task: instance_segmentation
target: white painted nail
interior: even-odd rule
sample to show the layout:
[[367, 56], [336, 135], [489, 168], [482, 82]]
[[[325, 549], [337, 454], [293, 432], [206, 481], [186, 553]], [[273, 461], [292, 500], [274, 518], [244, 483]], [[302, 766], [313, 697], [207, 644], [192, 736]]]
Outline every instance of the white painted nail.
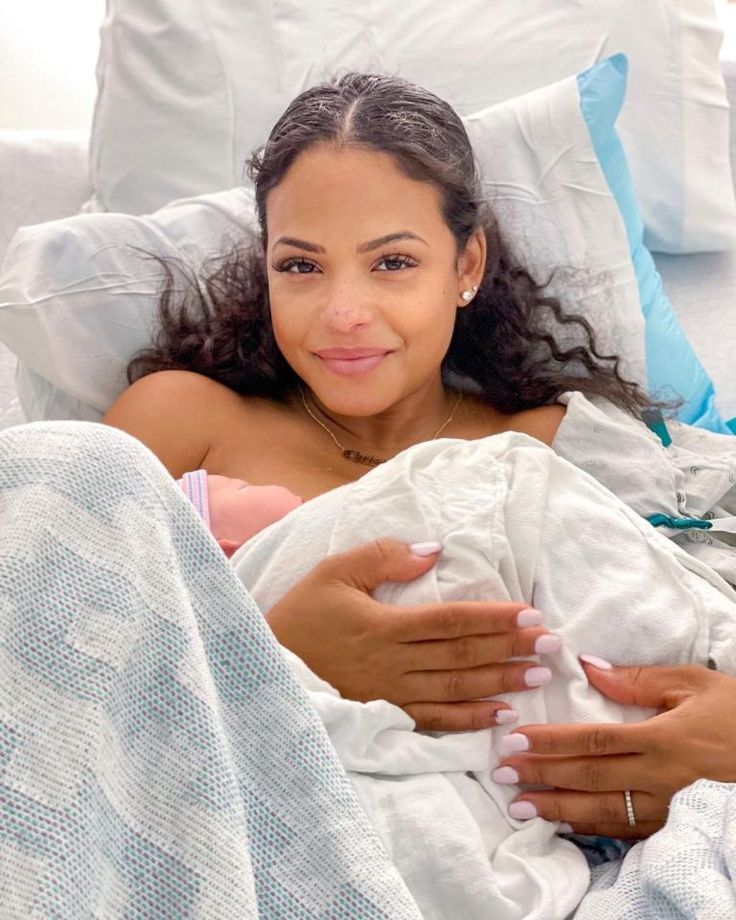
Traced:
[[513, 732], [501, 738], [499, 746], [500, 753], [504, 756], [529, 750], [529, 741], [526, 735], [518, 732]]
[[517, 721], [519, 717], [518, 712], [512, 709], [496, 710], [495, 719], [496, 723], [502, 725], [510, 724]]
[[538, 816], [537, 808], [531, 802], [525, 801], [521, 801], [519, 802], [514, 802], [509, 805], [508, 812], [511, 817], [521, 820], [528, 820]]
[[524, 681], [527, 687], [539, 687], [549, 682], [552, 676], [551, 672], [548, 668], [540, 667], [533, 667], [527, 669], [524, 673]]
[[531, 607], [520, 611], [517, 617], [517, 627], [524, 627], [540, 625], [543, 619], [541, 611]]
[[506, 766], [495, 769], [491, 774], [491, 777], [494, 782], [501, 784], [518, 784], [519, 780], [519, 776], [516, 770], [511, 767]]
[[558, 652], [561, 647], [561, 639], [558, 635], [552, 634], [545, 634], [538, 637], [534, 646], [534, 650], [536, 654], [545, 654]]
[[579, 657], [581, 661], [589, 664], [598, 669], [605, 670], [611, 670], [612, 666], [609, 662], [597, 656], [591, 655], [580, 655]]
[[557, 832], [561, 834], [574, 834], [574, 829], [570, 824], [566, 822], [559, 822]]
[[441, 552], [443, 547], [440, 542], [420, 542], [409, 545], [409, 549], [415, 556], [426, 557]]

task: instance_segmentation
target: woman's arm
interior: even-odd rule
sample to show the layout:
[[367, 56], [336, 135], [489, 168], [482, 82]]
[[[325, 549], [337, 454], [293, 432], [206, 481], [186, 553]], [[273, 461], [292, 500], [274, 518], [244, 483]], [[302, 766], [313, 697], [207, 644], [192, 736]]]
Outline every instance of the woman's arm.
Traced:
[[[553, 791], [524, 792], [515, 799], [549, 820], [567, 822], [577, 833], [627, 837], [645, 837], [659, 829], [665, 821], [670, 800], [675, 793], [701, 777], [721, 782], [736, 782], [736, 679], [699, 666], [618, 668], [586, 666], [589, 682], [605, 695], [619, 703], [658, 707], [666, 711], [645, 721], [631, 724], [555, 724], [523, 726], [501, 741], [504, 748], [528, 744], [528, 752], [507, 756], [500, 765], [514, 770], [521, 784], [544, 784], [556, 787]], [[628, 825], [624, 791], [631, 790], [636, 826]], [[530, 810], [522, 817], [533, 817]], [[509, 773], [505, 781], [514, 779]]]

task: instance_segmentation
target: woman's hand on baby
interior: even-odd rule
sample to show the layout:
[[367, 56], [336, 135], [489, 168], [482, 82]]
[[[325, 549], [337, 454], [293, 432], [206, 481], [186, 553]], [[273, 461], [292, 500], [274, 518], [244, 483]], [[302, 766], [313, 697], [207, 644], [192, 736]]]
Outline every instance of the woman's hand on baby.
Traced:
[[[530, 818], [538, 814], [549, 820], [566, 822], [576, 833], [623, 837], [647, 837], [666, 822], [670, 800], [675, 793], [701, 777], [722, 782], [736, 782], [736, 679], [698, 666], [675, 667], [601, 668], [586, 664], [586, 671], [591, 684], [606, 696], [620, 703], [660, 708], [665, 711], [642, 722], [623, 724], [556, 724], [523, 726], [502, 740], [502, 747], [518, 750], [528, 743], [527, 752], [506, 756], [498, 767], [505, 768], [501, 781], [554, 786], [552, 791], [523, 792], [509, 808], [513, 817]], [[623, 790], [631, 790], [636, 826], [629, 826]]]
[[312, 671], [335, 687], [344, 698], [362, 701], [385, 699], [403, 708], [422, 729], [445, 731], [471, 730], [515, 721], [516, 715], [504, 702], [481, 699], [505, 692], [534, 689], [549, 680], [550, 672], [533, 661], [506, 661], [510, 658], [558, 650], [560, 641], [541, 626], [541, 615], [521, 602], [455, 602], [405, 606], [379, 603], [369, 593], [384, 581], [408, 582], [430, 570], [438, 555], [418, 556], [405, 544], [386, 538], [325, 559], [295, 585], [266, 615], [277, 640], [304, 660]]

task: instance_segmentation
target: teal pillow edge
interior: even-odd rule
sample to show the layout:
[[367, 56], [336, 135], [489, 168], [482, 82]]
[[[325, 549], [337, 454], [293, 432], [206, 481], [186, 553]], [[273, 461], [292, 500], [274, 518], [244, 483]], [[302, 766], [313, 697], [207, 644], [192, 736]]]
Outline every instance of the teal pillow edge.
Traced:
[[735, 433], [723, 420], [715, 405], [715, 392], [713, 383], [695, 354], [671, 307], [652, 256], [643, 241], [644, 230], [623, 147], [614, 127], [625, 98], [629, 62], [624, 54], [616, 54], [577, 75], [581, 112], [585, 121], [601, 168], [623, 218], [638, 286], [645, 323], [645, 346], [648, 386], [652, 394], [665, 400], [680, 395], [685, 401], [677, 413], [678, 420], [714, 431], [728, 434]]

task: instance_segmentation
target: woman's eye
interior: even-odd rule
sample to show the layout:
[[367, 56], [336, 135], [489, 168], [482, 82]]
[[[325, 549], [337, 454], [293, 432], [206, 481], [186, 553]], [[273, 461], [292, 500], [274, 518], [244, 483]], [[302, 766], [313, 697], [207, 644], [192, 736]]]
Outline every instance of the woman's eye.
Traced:
[[291, 268], [295, 266], [306, 266], [310, 269], [317, 267], [313, 263], [303, 259], [296, 258], [292, 258], [286, 260], [275, 267], [277, 271], [295, 274], [304, 274], [313, 273], [310, 271], [304, 271], [298, 270], [292, 273]]
[[[292, 257], [273, 267], [278, 271], [286, 273], [297, 274], [312, 274], [317, 267], [313, 262], [300, 258]], [[408, 268], [415, 267], [417, 263], [411, 257], [403, 255], [382, 256], [380, 262], [392, 267], [385, 269], [392, 273]], [[305, 270], [301, 270], [301, 266], [306, 266]], [[296, 271], [291, 270], [296, 267]]]
[[392, 270], [401, 271], [404, 267], [408, 268], [415, 267], [417, 263], [410, 257], [402, 255], [394, 255], [392, 256], [384, 256], [380, 260], [388, 265], [390, 263], [394, 265], [398, 265], [399, 267]]

